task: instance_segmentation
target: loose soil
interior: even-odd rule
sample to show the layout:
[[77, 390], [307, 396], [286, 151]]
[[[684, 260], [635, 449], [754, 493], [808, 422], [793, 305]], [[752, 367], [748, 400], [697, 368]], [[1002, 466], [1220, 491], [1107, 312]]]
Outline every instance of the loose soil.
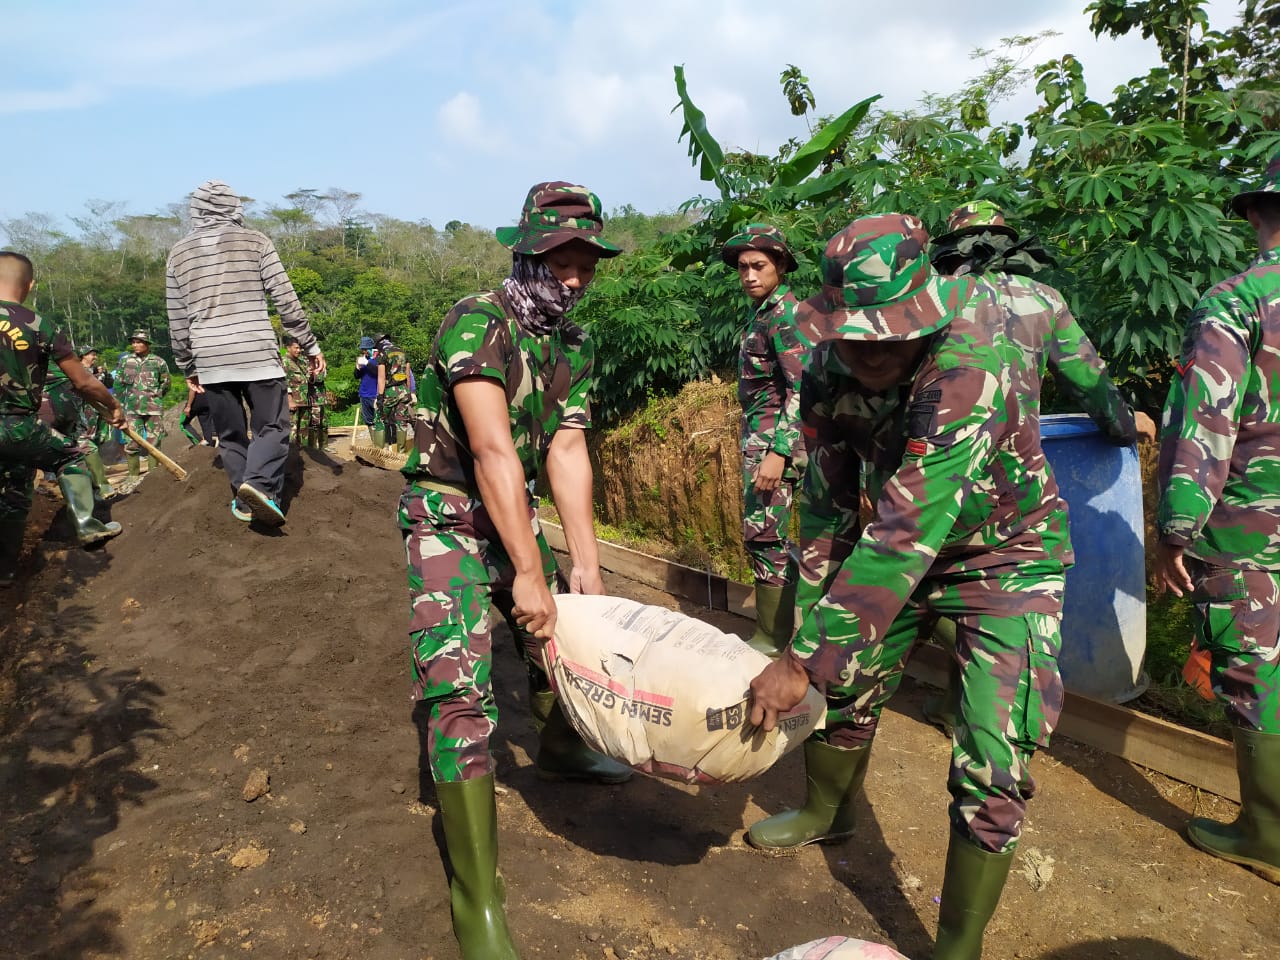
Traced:
[[[226, 481], [207, 448], [175, 455], [192, 474], [185, 484], [154, 475], [111, 510], [127, 531], [101, 551], [72, 548], [49, 495], [37, 501], [24, 581], [0, 595], [0, 709], [6, 710], [0, 765], [0, 956], [62, 960], [264, 957], [455, 960], [433, 788], [418, 772], [418, 735], [411, 720], [403, 559], [393, 511], [401, 483], [396, 475], [317, 454], [292, 463], [287, 526], [272, 533], [233, 520]], [[855, 840], [782, 858], [766, 858], [743, 845], [744, 826], [801, 798], [804, 770], [798, 753], [752, 783], [693, 788], [640, 776], [620, 787], [545, 784], [535, 778], [522, 668], [509, 641], [494, 665], [502, 720], [494, 742], [508, 914], [525, 958], [757, 960], [796, 943], [835, 933], [888, 942], [916, 960], [929, 956], [945, 854], [947, 742], [917, 718], [921, 690], [908, 685], [882, 721]], [[1253, 875], [1195, 852], [1178, 833], [1189, 812], [1231, 817], [1233, 805], [1060, 739], [1034, 766], [1039, 785], [1013, 875], [987, 937], [986, 959], [1269, 958], [1280, 935], [1280, 890]], [[739, 633], [750, 624], [611, 577], [610, 590], [700, 615]]]

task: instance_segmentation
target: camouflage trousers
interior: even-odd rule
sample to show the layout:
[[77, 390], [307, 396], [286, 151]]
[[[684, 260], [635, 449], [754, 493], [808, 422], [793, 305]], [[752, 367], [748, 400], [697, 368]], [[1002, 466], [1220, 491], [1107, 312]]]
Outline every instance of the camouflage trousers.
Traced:
[[322, 445], [327, 437], [328, 425], [326, 408], [321, 404], [309, 405], [305, 404], [296, 408], [290, 412], [292, 425], [291, 440], [300, 444], [305, 444], [309, 442], [313, 434], [318, 436]]
[[754, 450], [743, 453], [743, 540], [756, 584], [781, 585], [796, 580], [796, 568], [790, 556], [789, 532], [791, 513], [799, 477], [790, 463], [785, 467], [778, 488], [770, 493], [757, 493], [754, 484], [754, 474], [768, 451]]
[[[850, 685], [828, 687], [827, 730], [820, 736], [833, 745], [844, 747], [866, 746], [874, 738], [881, 710], [900, 686], [906, 661], [915, 644], [929, 639], [939, 616], [956, 622], [955, 662], [959, 681], [948, 788], [952, 798], [949, 811], [953, 828], [983, 849], [1002, 853], [1015, 847], [1028, 803], [1036, 788], [1028, 767], [1036, 748], [1047, 746], [1062, 709], [1064, 693], [1057, 660], [1061, 644], [1060, 613], [1034, 612], [1054, 590], [1060, 604], [1065, 577], [1061, 563], [1046, 561], [1026, 565], [993, 581], [972, 575], [925, 581], [880, 641], [855, 642]], [[1029, 599], [1022, 612], [1011, 612], [1019, 595]], [[980, 599], [989, 591], [990, 604]]]
[[382, 417], [386, 432], [386, 438], [388, 442], [395, 442], [398, 436], [408, 437], [414, 416], [414, 400], [407, 392], [402, 395], [395, 395], [389, 396], [384, 399], [382, 410]]
[[60, 380], [47, 387], [45, 394], [50, 403], [54, 418], [53, 426], [55, 430], [67, 437], [74, 437], [82, 442], [87, 441], [96, 448], [96, 426], [99, 418], [88, 406], [67, 380]]
[[[530, 673], [532, 687], [544, 689], [550, 685], [542, 672], [540, 643], [509, 620], [510, 593], [515, 571], [482, 502], [458, 492], [446, 492], [417, 483], [406, 489], [399, 503], [398, 518], [405, 544], [411, 604], [410, 635], [415, 677], [413, 698], [424, 703], [427, 719], [426, 756], [435, 781], [453, 782], [481, 777], [493, 770], [488, 740], [497, 727], [498, 713], [491, 682], [493, 658], [492, 611], [495, 605], [507, 618]], [[557, 566], [530, 505], [529, 522], [536, 535], [549, 588], [558, 593]]]
[[[142, 414], [131, 411], [126, 411], [128, 425], [139, 435], [158, 448], [166, 434], [159, 414]], [[134, 456], [142, 454], [142, 448], [131, 439], [126, 438], [124, 449], [125, 455]]]
[[1280, 734], [1280, 572], [1229, 568], [1208, 563], [1188, 555], [1183, 559], [1193, 583], [1194, 620], [1198, 645], [1211, 654], [1211, 683], [1231, 722], [1249, 730], [1267, 734]]
[[88, 478], [89, 472], [84, 462], [85, 450], [76, 440], [66, 437], [32, 415], [0, 415], [0, 525], [24, 523], [31, 507], [36, 471], [42, 469], [62, 475], [78, 473]]

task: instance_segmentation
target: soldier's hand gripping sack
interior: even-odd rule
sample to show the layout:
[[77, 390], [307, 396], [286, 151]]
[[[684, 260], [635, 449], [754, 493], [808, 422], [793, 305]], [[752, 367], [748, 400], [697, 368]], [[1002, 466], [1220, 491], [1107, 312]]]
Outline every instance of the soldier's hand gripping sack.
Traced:
[[617, 597], [585, 595], [557, 595], [558, 615], [554, 638], [544, 645], [544, 656], [564, 712], [576, 730], [594, 749], [644, 772], [690, 782], [727, 782], [745, 780], [762, 773], [825, 722], [825, 699], [811, 686], [801, 704], [780, 718], [776, 729], [768, 734], [749, 723], [749, 684], [771, 661], [737, 637], [678, 612]]

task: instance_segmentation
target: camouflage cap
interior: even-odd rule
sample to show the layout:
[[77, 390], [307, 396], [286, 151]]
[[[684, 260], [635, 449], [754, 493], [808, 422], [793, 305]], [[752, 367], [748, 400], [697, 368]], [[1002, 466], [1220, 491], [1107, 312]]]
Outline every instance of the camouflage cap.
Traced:
[[82, 358], [92, 353], [99, 353], [98, 348], [91, 344], [83, 344], [78, 350], [77, 355]]
[[1261, 181], [1251, 190], [1243, 191], [1236, 195], [1231, 201], [1232, 210], [1239, 216], [1243, 217], [1249, 204], [1254, 198], [1267, 194], [1280, 194], [1280, 153], [1277, 153], [1271, 160], [1263, 174]]
[[1007, 225], [1002, 211], [994, 202], [987, 200], [975, 200], [954, 209], [948, 217], [947, 232], [941, 236], [934, 238], [935, 245], [949, 242], [961, 236], [985, 232], [1003, 234], [1016, 239], [1019, 232]]
[[603, 216], [599, 197], [586, 188], [561, 181], [537, 183], [529, 190], [518, 226], [498, 228], [495, 233], [499, 242], [518, 253], [537, 255], [576, 239], [590, 244], [601, 257], [613, 257], [623, 251], [602, 238]]
[[150, 344], [153, 342], [150, 334], [145, 330], [140, 328], [134, 330], [130, 337], [130, 342], [137, 341], [142, 341]]
[[785, 272], [794, 272], [798, 266], [797, 261], [789, 249], [784, 233], [776, 227], [762, 223], [751, 223], [735, 234], [722, 246], [721, 255], [724, 262], [729, 266], [736, 269], [739, 254], [746, 250], [757, 250], [781, 256]]
[[927, 253], [929, 236], [921, 221], [914, 216], [896, 213], [859, 218], [829, 240], [821, 260], [822, 292], [802, 302], [797, 311], [797, 328], [814, 343], [824, 340], [889, 341], [920, 338], [949, 324], [969, 298], [974, 285], [971, 278], [942, 277], [932, 272]]

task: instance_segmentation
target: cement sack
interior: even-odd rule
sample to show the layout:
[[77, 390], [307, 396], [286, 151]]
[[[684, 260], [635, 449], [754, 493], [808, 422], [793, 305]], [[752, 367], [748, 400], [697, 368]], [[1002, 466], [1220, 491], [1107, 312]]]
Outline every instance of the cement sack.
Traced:
[[802, 703], [781, 718], [775, 730], [767, 734], [749, 723], [749, 684], [770, 661], [739, 638], [677, 611], [611, 596], [559, 595], [556, 634], [543, 648], [549, 672], [569, 722], [594, 749], [644, 772], [688, 782], [733, 782], [756, 777], [825, 723], [825, 699], [811, 685]]
[[839, 936], [831, 936], [791, 948], [766, 959], [770, 960], [908, 960], [904, 955], [885, 945]]

